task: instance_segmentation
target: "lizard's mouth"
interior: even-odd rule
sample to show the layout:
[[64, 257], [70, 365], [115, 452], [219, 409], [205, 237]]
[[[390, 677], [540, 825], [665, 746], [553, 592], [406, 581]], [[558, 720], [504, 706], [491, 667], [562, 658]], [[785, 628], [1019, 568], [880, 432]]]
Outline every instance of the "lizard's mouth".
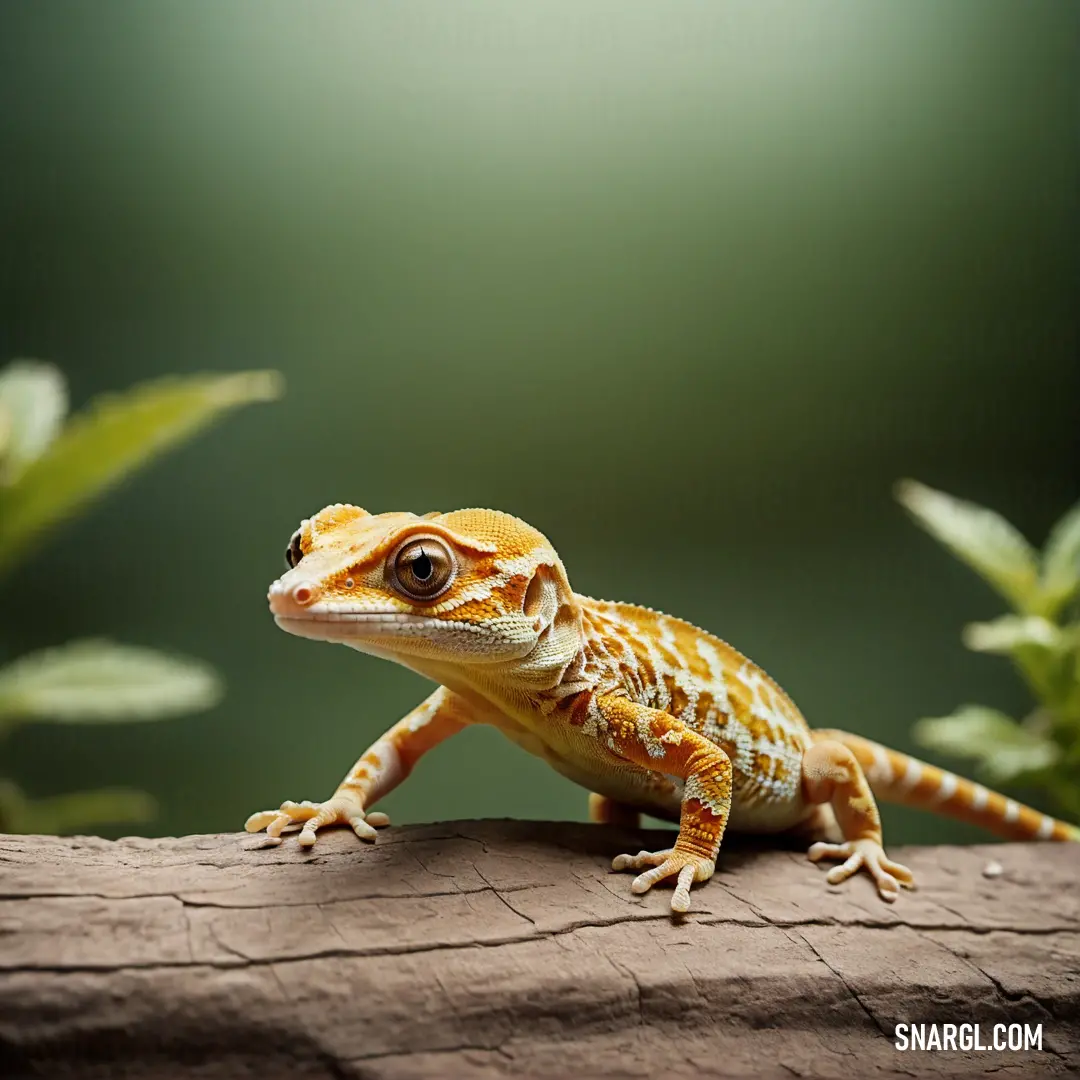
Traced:
[[311, 610], [302, 615], [275, 615], [276, 622], [299, 622], [347, 622], [376, 624], [383, 623], [399, 625], [405, 623], [421, 623], [432, 624], [442, 621], [433, 618], [401, 612], [371, 612], [340, 610]]
[[282, 629], [297, 636], [318, 640], [344, 642], [385, 638], [410, 639], [427, 639], [434, 632], [472, 628], [463, 623], [449, 623], [445, 620], [406, 613], [379, 613], [325, 610], [321, 611], [312, 610], [300, 615], [274, 615], [275, 623]]

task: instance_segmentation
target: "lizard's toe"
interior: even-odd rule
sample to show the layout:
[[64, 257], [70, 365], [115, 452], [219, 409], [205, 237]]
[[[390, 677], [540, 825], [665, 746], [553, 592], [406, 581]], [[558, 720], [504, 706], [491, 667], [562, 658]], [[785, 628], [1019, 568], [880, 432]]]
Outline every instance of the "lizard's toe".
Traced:
[[635, 856], [627, 854], [618, 855], [612, 860], [612, 871], [620, 872], [632, 870], [636, 871], [661, 865], [665, 860], [671, 856], [673, 849], [665, 849], [655, 852], [641, 851]]
[[691, 883], [707, 881], [715, 871], [715, 861], [674, 849], [653, 852], [641, 851], [637, 856], [625, 855], [616, 856], [611, 868], [616, 871], [631, 870], [646, 870], [636, 877], [631, 885], [631, 892], [639, 895], [648, 891], [657, 882], [670, 877], [677, 877], [671, 904], [672, 910], [678, 913], [685, 913], [689, 908]]
[[838, 844], [820, 843], [813, 844], [807, 854], [811, 861], [817, 862], [823, 859], [844, 860], [841, 865], [830, 870], [825, 879], [831, 884], [839, 884], [845, 881], [860, 869], [865, 869], [875, 881], [880, 896], [884, 901], [892, 902], [898, 897], [900, 887], [915, 889], [914, 877], [909, 868], [889, 859], [877, 840], [861, 839]]
[[245, 823], [246, 832], [258, 832], [264, 830], [271, 843], [280, 843], [283, 832], [301, 830], [297, 842], [303, 847], [310, 847], [316, 842], [317, 830], [327, 825], [346, 824], [362, 839], [372, 841], [376, 838], [376, 828], [390, 824], [387, 815], [377, 812], [367, 814], [356, 801], [345, 796], [337, 796], [322, 803], [285, 801], [277, 810], [261, 811], [250, 816]]

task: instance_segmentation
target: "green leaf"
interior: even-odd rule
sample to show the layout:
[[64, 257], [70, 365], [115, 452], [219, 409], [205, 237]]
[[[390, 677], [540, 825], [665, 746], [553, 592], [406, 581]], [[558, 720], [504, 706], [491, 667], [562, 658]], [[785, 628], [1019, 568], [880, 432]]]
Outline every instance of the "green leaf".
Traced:
[[1026, 610], [1038, 600], [1038, 555], [1024, 537], [1006, 520], [994, 511], [953, 497], [912, 480], [905, 480], [896, 485], [896, 497], [920, 525], [978, 573], [1019, 609]]
[[0, 400], [0, 475], [2, 475], [6, 467], [5, 462], [7, 451], [11, 442], [14, 423], [10, 413], [2, 400]]
[[27, 655], [0, 670], [0, 719], [27, 719], [63, 722], [119, 722], [158, 718], [208, 708], [221, 698], [221, 684], [211, 669], [201, 662], [164, 655], [150, 649], [115, 644], [104, 640], [85, 640]]
[[965, 705], [949, 716], [923, 719], [917, 722], [914, 729], [915, 738], [923, 746], [954, 756], [977, 760], [984, 778], [994, 783], [1006, 783], [1020, 776], [1051, 767], [1058, 759], [1061, 750], [1053, 741], [1022, 726], [1006, 715], [994, 709], [975, 705]]
[[6, 429], [0, 469], [0, 483], [11, 484], [29, 464], [41, 456], [57, 436], [68, 408], [67, 388], [63, 375], [54, 365], [32, 360], [19, 360], [0, 370], [0, 409], [4, 414]]
[[1056, 713], [1069, 715], [1069, 701], [1077, 692], [1075, 666], [1080, 657], [1074, 655], [1080, 642], [1080, 626], [1061, 627], [1040, 616], [1007, 615], [992, 621], [968, 624], [964, 631], [964, 643], [975, 651], [1010, 656], [1039, 702]]
[[273, 399], [280, 391], [281, 380], [274, 372], [249, 372], [237, 374], [173, 378], [141, 384], [121, 395], [102, 396], [73, 418], [47, 452], [27, 467], [12, 487], [0, 490], [0, 570], [11, 563], [39, 532], [113, 485], [150, 458], [194, 433], [218, 416], [245, 403]]
[[122, 788], [108, 788], [73, 793], [37, 800], [28, 800], [14, 784], [0, 780], [0, 830], [12, 833], [60, 834], [103, 825], [141, 823], [152, 819], [157, 814], [157, 804], [149, 794], [137, 790]]
[[1042, 580], [1044, 590], [1052, 600], [1055, 611], [1080, 588], [1080, 503], [1077, 504], [1065, 514], [1052, 529], [1044, 549]]
[[964, 629], [963, 639], [968, 648], [980, 652], [1008, 655], [1024, 648], [1031, 648], [1054, 653], [1064, 653], [1075, 644], [1073, 635], [1041, 616], [1006, 615], [990, 621], [970, 623]]

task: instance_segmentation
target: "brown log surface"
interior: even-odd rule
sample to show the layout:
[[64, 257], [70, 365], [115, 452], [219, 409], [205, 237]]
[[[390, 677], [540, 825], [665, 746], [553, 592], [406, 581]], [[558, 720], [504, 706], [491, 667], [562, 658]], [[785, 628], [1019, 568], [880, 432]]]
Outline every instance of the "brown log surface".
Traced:
[[[880, 901], [865, 876], [836, 889], [797, 851], [725, 847], [716, 878], [694, 891], [690, 916], [673, 919], [667, 889], [633, 897], [628, 875], [609, 873], [611, 855], [670, 838], [586, 824], [486, 821], [391, 828], [369, 847], [344, 830], [330, 830], [308, 854], [290, 838], [280, 847], [252, 849], [253, 838], [236, 834], [108, 841], [95, 838], [0, 837], [0, 1076], [296, 1078], [731, 1076], [1064, 1076], [1080, 1071], [1080, 844], [912, 848], [891, 853], [914, 869], [921, 887], [890, 906]], [[978, 1023], [987, 1042], [996, 1023], [1042, 1024], [1043, 1051], [897, 1051], [892, 1030], [899, 1022]], [[1004, 867], [998, 878], [982, 874], [991, 860]]]

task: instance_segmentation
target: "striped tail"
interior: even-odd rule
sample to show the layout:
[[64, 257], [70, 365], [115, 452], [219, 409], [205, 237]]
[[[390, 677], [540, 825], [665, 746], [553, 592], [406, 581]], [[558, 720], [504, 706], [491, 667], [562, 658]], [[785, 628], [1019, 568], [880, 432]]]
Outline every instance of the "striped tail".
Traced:
[[840, 731], [814, 729], [815, 742], [826, 739], [838, 741], [852, 752], [862, 769], [875, 796], [882, 800], [938, 813], [982, 827], [1005, 839], [1026, 840], [1080, 841], [1080, 827], [1060, 821], [966, 779], [858, 736]]

